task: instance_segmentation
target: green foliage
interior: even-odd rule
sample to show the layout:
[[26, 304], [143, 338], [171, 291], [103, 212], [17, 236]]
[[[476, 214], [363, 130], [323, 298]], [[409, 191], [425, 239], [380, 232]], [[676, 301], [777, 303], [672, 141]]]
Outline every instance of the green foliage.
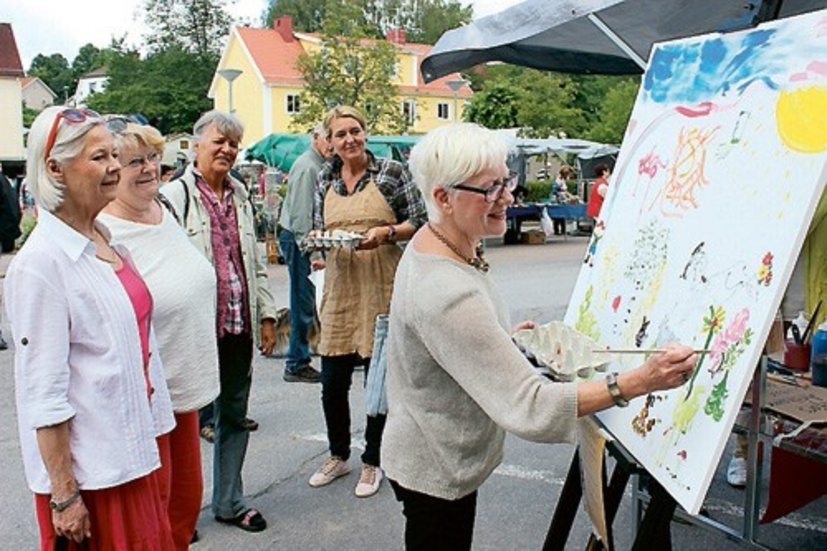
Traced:
[[396, 47], [384, 41], [366, 42], [367, 30], [358, 23], [359, 6], [350, 4], [331, 5], [327, 9], [320, 51], [300, 55], [296, 67], [307, 83], [301, 95], [301, 112], [295, 116], [291, 124], [297, 130], [314, 126], [329, 108], [338, 105], [349, 105], [360, 109], [366, 116], [369, 131], [404, 132], [406, 124], [397, 99], [398, 89], [390, 82], [396, 63]]
[[217, 60], [211, 56], [206, 57], [174, 47], [152, 53], [143, 61], [135, 51], [122, 51], [112, 58], [108, 71], [109, 83], [104, 92], [90, 96], [88, 103], [90, 108], [107, 113], [141, 113], [149, 119], [151, 124], [165, 134], [173, 132], [189, 132], [200, 114], [212, 107], [212, 102], [206, 96]]
[[211, 56], [219, 57], [224, 40], [230, 30], [233, 20], [226, 8], [236, 0], [144, 0], [143, 4], [145, 21], [150, 30], [149, 34], [144, 37], [151, 51], [156, 52], [175, 48], [207, 58]]
[[528, 181], [523, 185], [528, 189], [524, 201], [528, 203], [547, 201], [549, 199], [551, 186], [550, 182], [544, 182], [534, 181], [528, 182]]
[[27, 107], [24, 102], [22, 106], [23, 122], [23, 126], [26, 128], [30, 128], [32, 123], [37, 116], [40, 112], [40, 111]]
[[624, 135], [632, 111], [639, 87], [638, 79], [625, 79], [618, 82], [607, 91], [604, 99], [597, 111], [593, 125], [584, 136], [588, 139], [604, 143], [620, 144]]
[[269, 6], [265, 21], [266, 26], [270, 27], [275, 18], [285, 15], [291, 15], [294, 29], [305, 32], [322, 32], [325, 27], [324, 22], [330, 9], [336, 9], [340, 5], [353, 12], [354, 19], [350, 22], [362, 28], [366, 36], [381, 38], [388, 29], [406, 29], [408, 42], [432, 44], [446, 31], [470, 22], [473, 16], [473, 10], [470, 5], [464, 6], [456, 0], [343, 0], [331, 2], [331, 0], [274, 0]]
[[511, 128], [519, 126], [518, 115], [519, 109], [518, 105], [521, 99], [521, 90], [515, 86], [503, 81], [495, 81], [476, 93], [466, 105], [463, 111], [463, 119], [477, 123], [490, 129]]
[[102, 66], [105, 66], [107, 57], [105, 51], [98, 48], [90, 43], [88, 43], [81, 47], [78, 53], [73, 60], [71, 68], [75, 83], [84, 75]]
[[39, 53], [33, 60], [27, 74], [32, 77], [38, 77], [56, 93], [60, 101], [63, 101], [64, 96], [73, 94], [75, 90], [75, 82], [72, 70], [69, 65], [68, 61], [62, 54], [57, 53], [47, 56]]

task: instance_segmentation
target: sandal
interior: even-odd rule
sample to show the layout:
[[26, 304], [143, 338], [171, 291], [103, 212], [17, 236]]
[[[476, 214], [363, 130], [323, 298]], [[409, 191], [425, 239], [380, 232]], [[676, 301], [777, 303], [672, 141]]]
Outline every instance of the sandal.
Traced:
[[253, 509], [248, 509], [247, 511], [233, 518], [225, 518], [217, 516], [215, 517], [216, 521], [226, 524], [230, 524], [249, 532], [259, 532], [265, 530], [267, 526], [266, 520], [263, 517], [259, 512]]

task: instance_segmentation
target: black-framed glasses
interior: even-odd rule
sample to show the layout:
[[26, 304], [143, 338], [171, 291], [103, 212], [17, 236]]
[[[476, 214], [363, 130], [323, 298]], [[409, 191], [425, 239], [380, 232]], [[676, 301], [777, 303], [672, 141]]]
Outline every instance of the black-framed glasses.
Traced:
[[507, 188], [511, 193], [516, 189], [518, 182], [518, 174], [511, 172], [508, 177], [494, 181], [490, 187], [484, 189], [462, 184], [457, 184], [449, 187], [452, 188], [484, 195], [486, 203], [493, 203], [500, 199]]

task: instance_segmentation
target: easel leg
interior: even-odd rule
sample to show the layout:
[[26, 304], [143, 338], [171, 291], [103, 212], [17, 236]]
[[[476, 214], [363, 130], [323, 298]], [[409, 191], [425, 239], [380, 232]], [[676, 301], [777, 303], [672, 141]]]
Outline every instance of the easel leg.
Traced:
[[631, 551], [650, 551], [656, 549], [660, 551], [671, 551], [671, 523], [677, 503], [655, 479], [651, 478], [648, 484], [649, 493], [651, 497]]
[[543, 546], [543, 551], [564, 551], [567, 540], [574, 522], [582, 495], [582, 487], [580, 475], [579, 453], [576, 449], [559, 499]]

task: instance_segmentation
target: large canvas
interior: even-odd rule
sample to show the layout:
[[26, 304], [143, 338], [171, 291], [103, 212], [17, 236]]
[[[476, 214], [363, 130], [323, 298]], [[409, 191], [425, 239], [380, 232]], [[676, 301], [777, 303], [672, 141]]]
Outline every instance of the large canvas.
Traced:
[[[707, 35], [656, 45], [639, 92], [604, 206], [593, 233], [566, 317], [567, 323], [600, 343], [617, 348], [651, 349], [676, 340], [711, 353], [702, 354], [694, 377], [683, 387], [637, 399], [626, 409], [615, 408], [598, 416], [611, 433], [643, 464], [688, 512], [697, 513], [713, 476], [787, 284], [817, 202], [824, 189], [827, 154], [827, 12], [818, 12], [736, 33]], [[622, 372], [644, 361], [645, 355], [616, 356], [608, 370]]]

